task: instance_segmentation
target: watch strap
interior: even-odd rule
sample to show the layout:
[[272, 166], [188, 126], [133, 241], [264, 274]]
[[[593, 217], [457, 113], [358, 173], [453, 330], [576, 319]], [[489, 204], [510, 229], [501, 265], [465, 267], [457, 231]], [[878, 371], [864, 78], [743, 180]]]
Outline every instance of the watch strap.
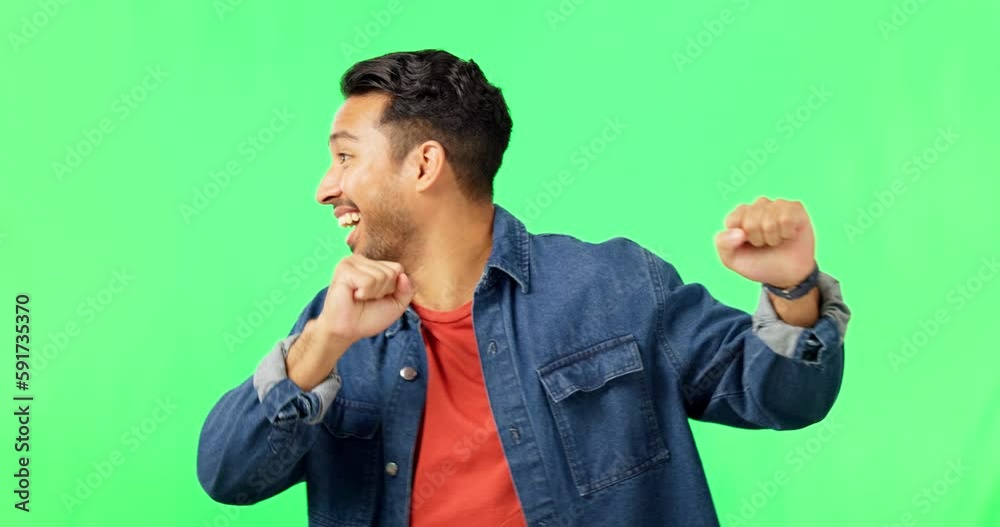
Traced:
[[806, 279], [797, 285], [787, 289], [782, 289], [769, 284], [763, 284], [768, 291], [782, 298], [789, 300], [794, 300], [803, 297], [817, 285], [819, 276], [818, 264], [811, 273], [806, 278]]

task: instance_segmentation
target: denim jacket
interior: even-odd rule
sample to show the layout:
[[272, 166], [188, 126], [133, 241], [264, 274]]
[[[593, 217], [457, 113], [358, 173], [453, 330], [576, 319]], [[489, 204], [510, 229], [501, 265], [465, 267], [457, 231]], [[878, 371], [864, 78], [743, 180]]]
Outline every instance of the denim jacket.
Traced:
[[[531, 526], [715, 526], [718, 520], [688, 420], [695, 419], [744, 428], [798, 429], [822, 420], [839, 392], [843, 368], [843, 338], [850, 315], [835, 279], [820, 273], [821, 316], [812, 328], [793, 327], [778, 319], [763, 287], [755, 315], [718, 303], [701, 284], [684, 284], [673, 266], [630, 240], [618, 237], [595, 245], [566, 235], [528, 233], [521, 222], [499, 205], [494, 205], [493, 248], [473, 297], [473, 325], [494, 422], [487, 431], [499, 437], [527, 523]], [[205, 491], [218, 502], [245, 505], [265, 499], [305, 481], [310, 526], [408, 526], [416, 441], [425, 400], [427, 366], [420, 319], [411, 306], [381, 334], [353, 343], [324, 382], [306, 393], [286, 377], [284, 358], [307, 321], [319, 315], [327, 291], [323, 288], [304, 309], [289, 333], [261, 362], [253, 376], [222, 396], [206, 418], [199, 441], [197, 474]], [[455, 437], [456, 445], [474, 445], [475, 439]]]

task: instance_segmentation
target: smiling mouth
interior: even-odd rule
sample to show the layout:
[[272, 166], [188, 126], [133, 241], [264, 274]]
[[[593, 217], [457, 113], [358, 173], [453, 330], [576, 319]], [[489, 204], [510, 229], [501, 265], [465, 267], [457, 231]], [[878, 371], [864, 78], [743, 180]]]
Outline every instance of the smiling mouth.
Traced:
[[360, 222], [361, 218], [360, 213], [356, 212], [349, 212], [343, 214], [337, 218], [339, 223], [341, 227], [348, 228], [356, 226]]
[[342, 212], [337, 218], [339, 225], [343, 228], [349, 229], [349, 232], [345, 239], [346, 244], [353, 249], [355, 243], [359, 232], [359, 226], [361, 219], [361, 213], [357, 211]]

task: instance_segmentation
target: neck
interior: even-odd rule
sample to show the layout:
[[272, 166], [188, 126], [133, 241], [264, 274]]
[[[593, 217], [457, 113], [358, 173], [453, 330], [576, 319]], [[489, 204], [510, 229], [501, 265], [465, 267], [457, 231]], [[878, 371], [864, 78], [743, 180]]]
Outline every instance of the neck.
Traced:
[[474, 291], [481, 277], [492, 249], [492, 233], [494, 209], [492, 202], [484, 204], [464, 204], [439, 208], [422, 217], [423, 230], [420, 247], [413, 262], [401, 262], [417, 291], [412, 302], [432, 310], [445, 311], [456, 309], [472, 300]]

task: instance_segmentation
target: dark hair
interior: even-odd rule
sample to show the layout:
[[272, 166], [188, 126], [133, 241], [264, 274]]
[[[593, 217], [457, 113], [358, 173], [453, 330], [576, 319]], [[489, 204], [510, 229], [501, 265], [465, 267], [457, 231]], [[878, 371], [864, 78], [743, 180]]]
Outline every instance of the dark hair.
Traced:
[[494, 178], [501, 165], [503, 154], [508, 146], [512, 127], [509, 111], [500, 89], [490, 84], [477, 64], [472, 60], [464, 61], [443, 50], [392, 53], [356, 63], [346, 72], [341, 81], [341, 93], [346, 97], [374, 92], [380, 92], [390, 96], [391, 100], [384, 111], [380, 122], [393, 125], [390, 132], [394, 159], [399, 161], [418, 144], [427, 140], [436, 140], [442, 144], [455, 171], [459, 186], [471, 199], [492, 199]]

